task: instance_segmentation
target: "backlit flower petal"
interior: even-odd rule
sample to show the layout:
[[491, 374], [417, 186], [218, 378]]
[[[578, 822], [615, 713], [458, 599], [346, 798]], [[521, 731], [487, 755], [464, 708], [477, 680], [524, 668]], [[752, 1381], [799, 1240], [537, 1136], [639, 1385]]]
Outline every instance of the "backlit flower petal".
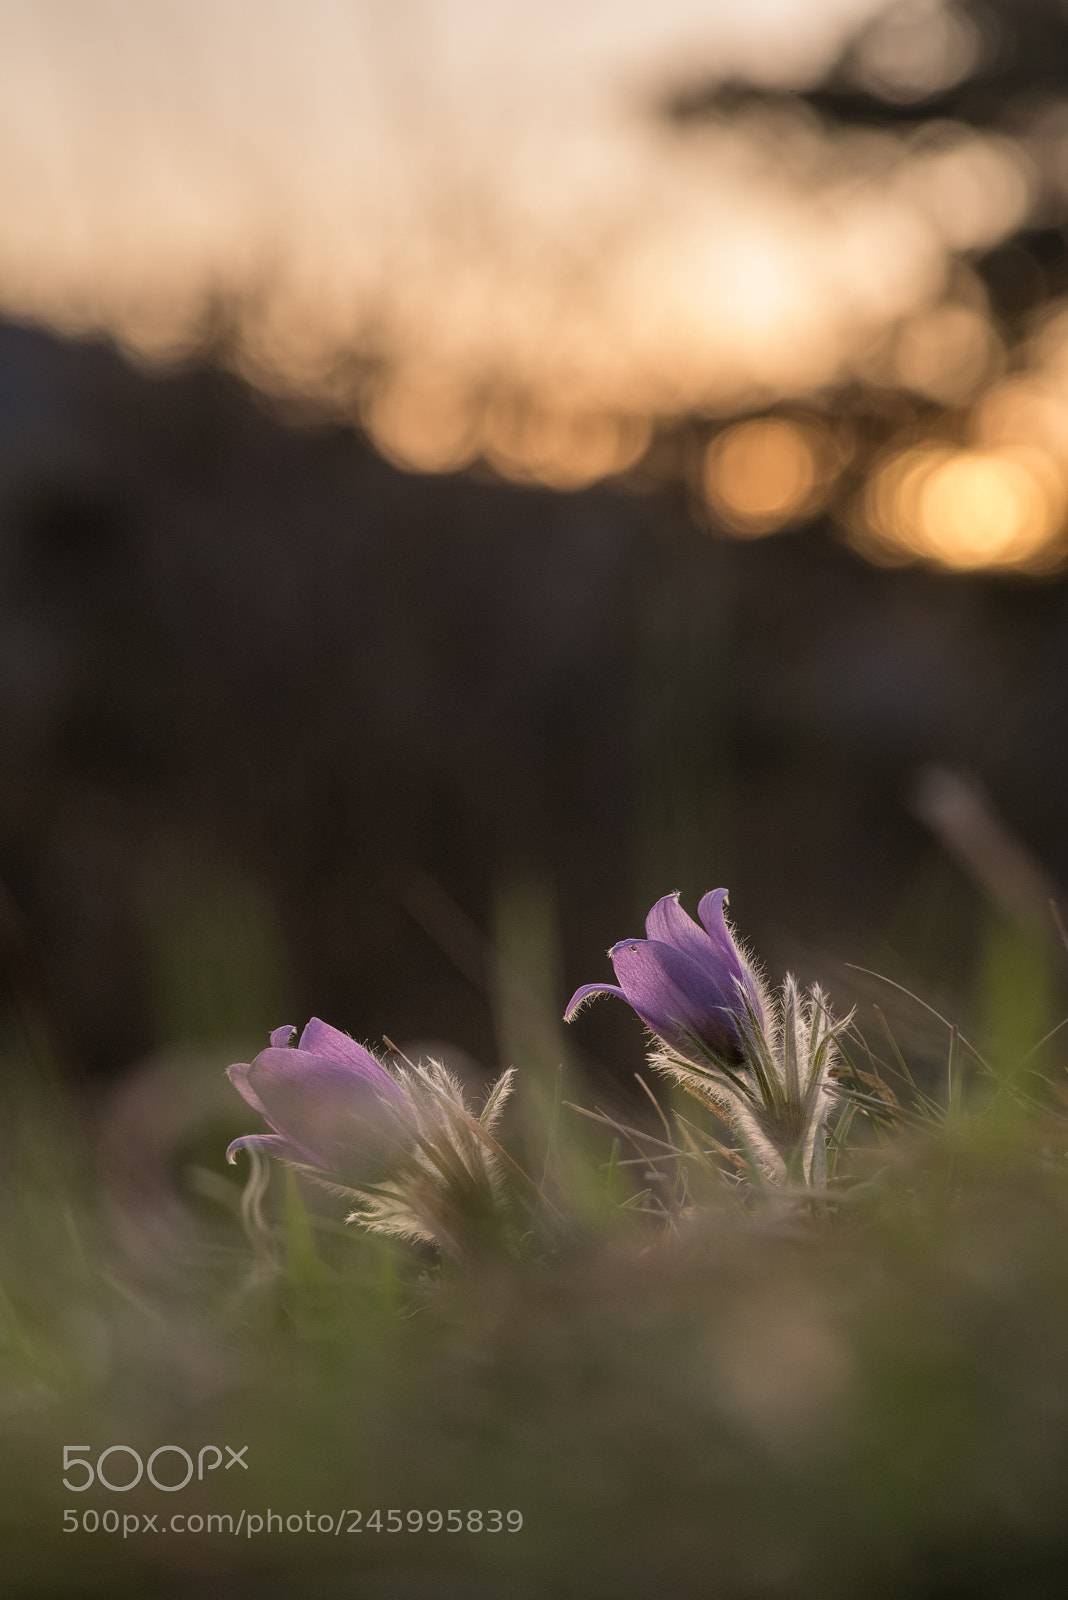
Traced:
[[720, 973], [669, 944], [657, 940], [625, 941], [613, 948], [610, 956], [625, 997], [648, 1027], [674, 1047], [689, 1055], [694, 1045], [688, 1035], [696, 1036], [716, 1053], [732, 1056], [739, 1050], [740, 1037], [733, 1015], [738, 1005], [732, 974]]
[[248, 1080], [270, 1125], [318, 1166], [345, 1173], [362, 1164], [370, 1152], [381, 1147], [386, 1136], [397, 1128], [395, 1112], [404, 1101], [400, 1090], [388, 1073], [365, 1051], [373, 1072], [362, 1062], [358, 1065], [314, 1055], [304, 1049], [284, 1050], [268, 1048], [249, 1067]]
[[232, 1083], [248, 1104], [262, 1116], [272, 1131], [268, 1134], [249, 1134], [231, 1144], [230, 1153], [242, 1148], [256, 1149], [336, 1172], [357, 1181], [365, 1179], [387, 1151], [410, 1137], [410, 1112], [401, 1086], [367, 1049], [317, 1018], [304, 1028], [300, 1046], [293, 1048], [289, 1043], [295, 1030], [287, 1027], [272, 1031], [272, 1043], [249, 1064], [236, 1063], [227, 1070]]
[[758, 1019], [763, 1021], [763, 1012], [760, 988], [747, 963], [742, 957], [727, 926], [724, 912], [729, 893], [723, 887], [705, 894], [699, 904], [698, 913], [713, 945], [722, 960], [728, 964], [736, 977], [742, 985]]
[[751, 1006], [759, 1026], [763, 1024], [763, 990], [761, 981], [733, 939], [723, 914], [728, 891], [721, 888], [706, 894], [700, 902], [701, 927], [681, 907], [677, 892], [664, 896], [651, 908], [646, 920], [646, 939], [623, 940], [609, 951], [620, 987], [592, 983], [577, 990], [564, 1014], [569, 1022], [586, 999], [601, 993], [623, 996], [651, 1030], [677, 1051], [696, 1060], [709, 1054], [740, 1059], [747, 1006]]
[[227, 1070], [227, 1074], [231, 1082], [249, 1105], [262, 1116], [267, 1117], [266, 1111], [257, 1093], [250, 1083], [248, 1077], [251, 1064], [239, 1063], [230, 1066]]
[[620, 987], [603, 983], [594, 983], [581, 986], [572, 996], [564, 1013], [564, 1020], [571, 1021], [583, 1004], [595, 995], [606, 994], [618, 997], [626, 1001], [627, 997]]
[[227, 1163], [235, 1164], [237, 1151], [244, 1149], [254, 1150], [269, 1155], [297, 1160], [305, 1159], [303, 1153], [295, 1151], [286, 1139], [276, 1133], [268, 1135], [246, 1135], [233, 1140], [228, 1147], [226, 1153]]
[[671, 945], [701, 963], [707, 964], [713, 957], [715, 948], [709, 936], [680, 906], [677, 891], [660, 899], [650, 911], [646, 919], [646, 938]]
[[390, 1076], [370, 1052], [346, 1034], [317, 1018], [311, 1018], [302, 1032], [298, 1048], [299, 1052], [335, 1062], [353, 1069], [365, 1078], [379, 1082], [387, 1094], [394, 1086]]

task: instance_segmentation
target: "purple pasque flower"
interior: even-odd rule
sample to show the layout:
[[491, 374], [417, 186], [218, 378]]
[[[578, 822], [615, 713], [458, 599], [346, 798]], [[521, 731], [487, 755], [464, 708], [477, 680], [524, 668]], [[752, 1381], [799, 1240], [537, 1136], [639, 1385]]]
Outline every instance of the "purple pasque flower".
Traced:
[[584, 1003], [599, 993], [613, 995], [628, 1002], [648, 1028], [679, 1054], [692, 1058], [706, 1051], [717, 1057], [739, 1060], [743, 1053], [743, 1033], [737, 1019], [747, 1020], [747, 1001], [760, 1027], [764, 1024], [764, 1002], [761, 983], [727, 927], [724, 912], [728, 890], [721, 888], [704, 895], [698, 907], [701, 927], [680, 907], [678, 893], [669, 894], [657, 902], [646, 917], [646, 939], [625, 939], [608, 951], [619, 985], [589, 984], [578, 989], [568, 1004], [564, 1019], [570, 1021]]
[[232, 1163], [239, 1148], [256, 1150], [354, 1179], [366, 1178], [369, 1170], [377, 1165], [391, 1142], [396, 1142], [406, 1120], [407, 1102], [397, 1082], [367, 1049], [317, 1017], [308, 1021], [297, 1045], [291, 1044], [296, 1031], [291, 1025], [276, 1029], [270, 1034], [270, 1046], [259, 1053], [251, 1063], [230, 1065], [227, 1075], [241, 1095], [270, 1125], [272, 1133], [241, 1136], [228, 1147], [227, 1158]]

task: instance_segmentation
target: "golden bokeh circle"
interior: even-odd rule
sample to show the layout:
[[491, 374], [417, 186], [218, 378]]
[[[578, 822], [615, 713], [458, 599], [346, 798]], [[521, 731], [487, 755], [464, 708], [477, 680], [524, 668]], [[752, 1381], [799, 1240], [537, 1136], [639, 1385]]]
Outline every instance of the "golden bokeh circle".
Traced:
[[815, 507], [826, 476], [823, 459], [827, 453], [814, 427], [781, 417], [768, 417], [746, 420], [728, 428], [711, 441], [704, 455], [703, 486], [707, 503], [717, 519], [735, 534], [757, 536], [780, 529]]

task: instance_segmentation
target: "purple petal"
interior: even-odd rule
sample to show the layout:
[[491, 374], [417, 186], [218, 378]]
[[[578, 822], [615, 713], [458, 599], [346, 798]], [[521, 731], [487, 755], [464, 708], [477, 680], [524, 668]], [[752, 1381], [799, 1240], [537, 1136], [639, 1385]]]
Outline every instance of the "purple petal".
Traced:
[[648, 939], [672, 945], [695, 960], [706, 965], [717, 956], [716, 948], [708, 934], [682, 909], [677, 892], [664, 897], [655, 904], [646, 918], [646, 932]]
[[251, 1064], [232, 1064], [227, 1070], [227, 1074], [231, 1082], [249, 1105], [262, 1116], [266, 1119], [267, 1113], [259, 1097], [247, 1079]]
[[728, 890], [721, 888], [705, 894], [699, 904], [698, 912], [713, 944], [728, 964], [732, 973], [742, 984], [758, 1019], [764, 1020], [759, 988], [735, 943], [726, 922], [724, 909], [728, 896]]
[[301, 1034], [298, 1050], [320, 1059], [335, 1062], [353, 1069], [363, 1077], [378, 1082], [386, 1094], [395, 1088], [392, 1078], [369, 1051], [346, 1034], [317, 1018], [311, 1018]]
[[246, 1135], [233, 1140], [226, 1150], [227, 1163], [234, 1164], [236, 1160], [236, 1152], [241, 1149], [257, 1150], [265, 1154], [300, 1160], [304, 1157], [292, 1147], [286, 1139], [276, 1133], [268, 1135]]
[[265, 1049], [249, 1067], [249, 1083], [260, 1102], [267, 1122], [315, 1164], [334, 1171], [349, 1171], [361, 1164], [372, 1149], [381, 1149], [388, 1134], [397, 1135], [397, 1115], [406, 1104], [399, 1086], [374, 1058], [357, 1046], [360, 1059], [344, 1061], [314, 1055], [303, 1049]]
[[270, 1043], [272, 1047], [281, 1048], [287, 1047], [296, 1032], [295, 1026], [288, 1025], [273, 1030], [270, 1035]]
[[739, 1005], [732, 974], [722, 973], [701, 964], [672, 945], [655, 940], [631, 941], [615, 946], [609, 954], [626, 998], [648, 1027], [684, 1053], [693, 1048], [685, 1034], [694, 1034], [715, 1051], [734, 1054], [739, 1047], [739, 1034], [732, 1015]]
[[571, 997], [564, 1014], [564, 1020], [570, 1022], [584, 1003], [593, 996], [599, 994], [606, 994], [618, 997], [626, 1001], [627, 997], [623, 990], [617, 986], [601, 983], [583, 985]]
[[724, 888], [719, 888], [704, 895], [699, 903], [698, 914], [709, 936], [720, 949], [734, 946], [725, 919], [725, 908], [728, 898], [728, 891]]

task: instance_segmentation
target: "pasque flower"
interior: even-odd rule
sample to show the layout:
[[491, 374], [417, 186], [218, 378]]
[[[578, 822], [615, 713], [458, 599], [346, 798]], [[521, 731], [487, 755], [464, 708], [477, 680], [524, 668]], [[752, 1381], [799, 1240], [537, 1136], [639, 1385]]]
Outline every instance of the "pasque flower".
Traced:
[[428, 1242], [459, 1259], [492, 1237], [510, 1238], [511, 1216], [504, 1190], [504, 1155], [493, 1134], [515, 1080], [512, 1069], [501, 1075], [476, 1114], [468, 1105], [462, 1084], [438, 1061], [419, 1065], [402, 1057], [390, 1072], [368, 1050], [318, 1018], [311, 1019], [294, 1047], [295, 1028], [279, 1028], [270, 1035], [270, 1045], [250, 1063], [230, 1066], [227, 1074], [242, 1096], [271, 1126], [270, 1133], [245, 1135], [233, 1141], [226, 1152], [231, 1163], [242, 1148], [286, 1159], [314, 1170], [321, 1180], [359, 1202], [349, 1219], [375, 1232]]
[[701, 927], [681, 908], [677, 892], [663, 897], [653, 906], [646, 919], [646, 939], [621, 940], [609, 952], [619, 985], [592, 983], [579, 988], [569, 1002], [564, 1018], [569, 1022], [584, 1003], [600, 993], [616, 996], [628, 1002], [648, 1028], [672, 1049], [689, 1059], [707, 1054], [730, 1061], [741, 1059], [744, 1033], [750, 1010], [757, 1025], [762, 1026], [766, 1002], [760, 980], [733, 938], [724, 917], [727, 891], [722, 888], [705, 894], [698, 907]]
[[248, 1064], [234, 1064], [227, 1073], [244, 1100], [266, 1120], [273, 1132], [245, 1135], [231, 1142], [226, 1154], [232, 1163], [239, 1148], [256, 1150], [353, 1179], [364, 1179], [402, 1134], [407, 1112], [407, 1100], [392, 1076], [367, 1049], [319, 1018], [309, 1020], [296, 1046], [292, 1043], [296, 1030], [290, 1025], [272, 1031], [269, 1045]]
[[565, 1017], [570, 1020], [585, 1001], [603, 992], [625, 999], [660, 1042], [648, 1055], [652, 1066], [729, 1122], [752, 1167], [776, 1184], [791, 1179], [816, 1186], [826, 1180], [826, 1124], [836, 1098], [834, 1079], [837, 1044], [852, 1018], [834, 1019], [818, 985], [803, 995], [790, 975], [772, 996], [729, 931], [724, 915], [725, 889], [707, 893], [699, 904], [700, 928], [679, 906], [677, 893], [661, 898], [648, 914], [645, 940], [624, 940], [609, 951], [619, 983], [583, 985], [570, 1000]]

